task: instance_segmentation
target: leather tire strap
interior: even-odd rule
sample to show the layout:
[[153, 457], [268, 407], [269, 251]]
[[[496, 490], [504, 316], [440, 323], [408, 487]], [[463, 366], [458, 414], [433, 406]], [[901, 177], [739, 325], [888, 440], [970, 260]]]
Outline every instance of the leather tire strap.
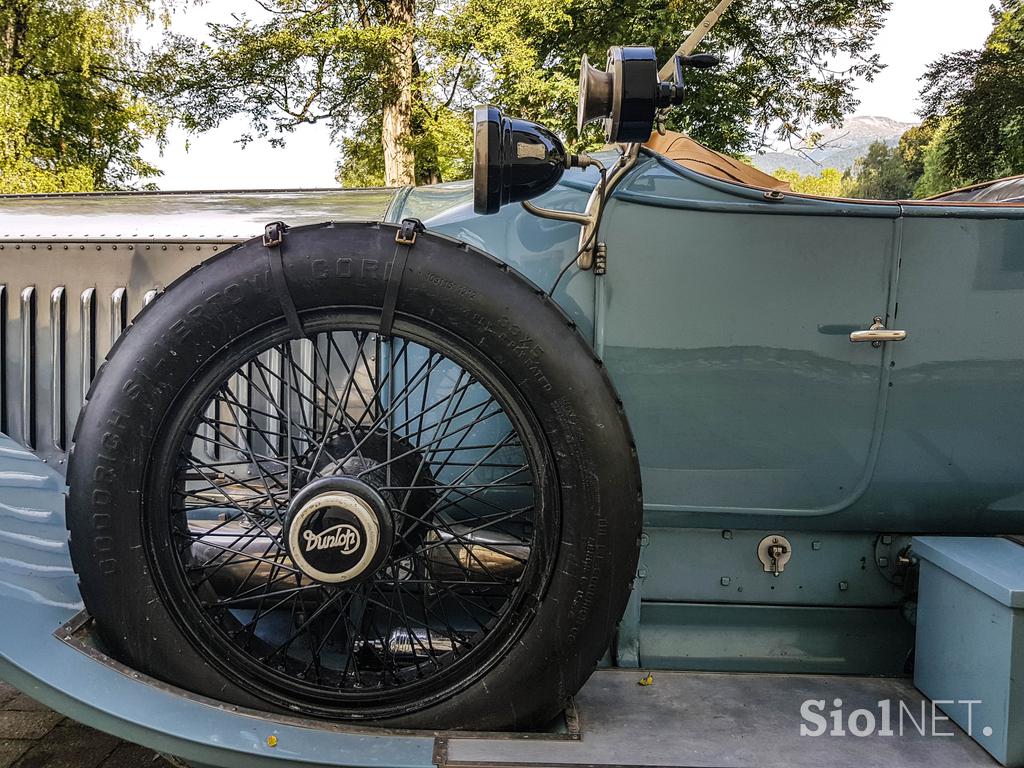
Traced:
[[391, 337], [398, 297], [408, 260], [409, 254], [416, 241], [417, 234], [424, 231], [424, 226], [420, 220], [413, 218], [408, 218], [403, 220], [395, 236], [396, 246], [390, 274], [384, 296], [379, 333], [386, 338]]
[[285, 234], [288, 228], [283, 222], [278, 221], [267, 225], [263, 238], [263, 243], [267, 250], [272, 286], [277, 296], [279, 304], [294, 338], [301, 339], [307, 337], [299, 316], [287, 282], [283, 263]]

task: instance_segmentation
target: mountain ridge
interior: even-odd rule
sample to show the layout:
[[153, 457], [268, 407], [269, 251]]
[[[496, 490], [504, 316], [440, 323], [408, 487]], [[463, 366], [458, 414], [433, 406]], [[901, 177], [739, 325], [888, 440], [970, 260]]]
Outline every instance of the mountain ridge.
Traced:
[[766, 152], [752, 157], [752, 165], [769, 174], [781, 169], [796, 171], [803, 175], [818, 175], [824, 168], [836, 168], [843, 172], [850, 169], [859, 158], [864, 156], [872, 143], [880, 140], [891, 147], [896, 145], [904, 132], [918, 124], [898, 121], [888, 117], [868, 115], [858, 115], [846, 119], [840, 128], [826, 127], [815, 129], [821, 138], [814, 146], [803, 145], [781, 151]]

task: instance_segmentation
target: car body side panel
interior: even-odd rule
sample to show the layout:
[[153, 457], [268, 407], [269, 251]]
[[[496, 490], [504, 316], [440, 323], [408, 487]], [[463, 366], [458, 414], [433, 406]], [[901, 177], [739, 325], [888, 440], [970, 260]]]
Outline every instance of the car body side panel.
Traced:
[[886, 316], [891, 299], [899, 234], [898, 206], [851, 206], [839, 217], [830, 201], [779, 201], [705, 185], [703, 178], [654, 168], [625, 185], [603, 228], [609, 251], [604, 357], [623, 399], [638, 442], [648, 515], [663, 525], [693, 523], [705, 514], [799, 517], [834, 514], [856, 501], [868, 485], [881, 435], [888, 371], [886, 350], [849, 342], [849, 332], [869, 327], [875, 315]]
[[[910, 205], [906, 206], [896, 326], [908, 330], [908, 340], [895, 346], [888, 416], [874, 484], [860, 512], [863, 519], [898, 519], [910, 531], [1013, 533], [1024, 529], [1024, 244], [1024, 209], [958, 209]], [[999, 212], [1003, 218], [978, 218], [973, 212], [989, 214]]]
[[[447, 184], [413, 189], [405, 196], [399, 198], [389, 211], [387, 220], [397, 222], [406, 217], [420, 218], [429, 229], [481, 249], [501, 259], [543, 290], [550, 290], [563, 267], [573, 261], [578, 251], [579, 225], [537, 218], [517, 204], [505, 206], [495, 215], [479, 216], [473, 210], [471, 182], [454, 182]], [[570, 316], [588, 340], [594, 341], [594, 276], [591, 271], [576, 275], [565, 275], [552, 296]], [[570, 171], [563, 182], [536, 201], [540, 206], [582, 212], [597, 178], [596, 172]]]

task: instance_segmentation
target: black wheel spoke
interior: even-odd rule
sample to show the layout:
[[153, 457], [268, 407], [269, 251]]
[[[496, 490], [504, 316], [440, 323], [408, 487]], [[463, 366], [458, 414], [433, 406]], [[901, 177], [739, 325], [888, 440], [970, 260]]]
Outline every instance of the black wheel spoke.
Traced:
[[[172, 547], [185, 585], [217, 638], [224, 657], [281, 690], [309, 690], [344, 698], [417, 689], [487, 656], [506, 626], [512, 626], [549, 564], [550, 546], [535, 547], [540, 515], [553, 511], [537, 480], [551, 481], [537, 463], [543, 450], [520, 405], [510, 409], [510, 393], [493, 384], [485, 364], [463, 365], [447, 345], [399, 335], [383, 339], [371, 327], [338, 325], [299, 341], [273, 343], [242, 360], [194, 410], [191, 424], [183, 434], [170, 491]], [[308, 551], [333, 550], [337, 525], [313, 532], [295, 527], [311, 498], [317, 503], [333, 488], [367, 488], [367, 498], [383, 505], [377, 538], [385, 537], [366, 573], [333, 584], [310, 564]], [[303, 559], [296, 559], [293, 541], [310, 547]]]

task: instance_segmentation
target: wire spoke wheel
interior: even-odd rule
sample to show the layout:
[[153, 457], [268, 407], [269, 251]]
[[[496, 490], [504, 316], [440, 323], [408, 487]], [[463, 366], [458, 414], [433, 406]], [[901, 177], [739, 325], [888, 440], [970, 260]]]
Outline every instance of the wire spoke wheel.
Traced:
[[[276, 257], [257, 239], [233, 247], [182, 277], [141, 312], [98, 372], [76, 429], [68, 471], [70, 548], [85, 604], [108, 652], [131, 667], [199, 695], [255, 710], [407, 728], [488, 730], [544, 727], [605, 656], [628, 598], [638, 556], [641, 504], [637, 456], [621, 406], [599, 361], [572, 322], [544, 292], [484, 253], [440, 237], [419, 233], [394, 294], [395, 229], [384, 225], [338, 223], [292, 228]], [[285, 318], [270, 268], [282, 268], [303, 332]], [[397, 298], [389, 335], [379, 332], [388, 295]]]
[[[150, 533], [172, 601], [197, 638], [230, 671], [268, 690], [341, 704], [372, 698], [374, 702], [418, 700], [469, 681], [515, 636], [554, 560], [558, 513], [551, 491], [542, 487], [543, 439], [505, 385], [443, 340], [408, 331], [385, 339], [368, 326], [336, 317], [323, 319], [324, 330], [299, 341], [285, 341], [237, 354], [232, 371], [207, 375], [204, 389], [177, 418], [174, 457], [157, 473]], [[173, 546], [159, 547], [167, 535]]]

